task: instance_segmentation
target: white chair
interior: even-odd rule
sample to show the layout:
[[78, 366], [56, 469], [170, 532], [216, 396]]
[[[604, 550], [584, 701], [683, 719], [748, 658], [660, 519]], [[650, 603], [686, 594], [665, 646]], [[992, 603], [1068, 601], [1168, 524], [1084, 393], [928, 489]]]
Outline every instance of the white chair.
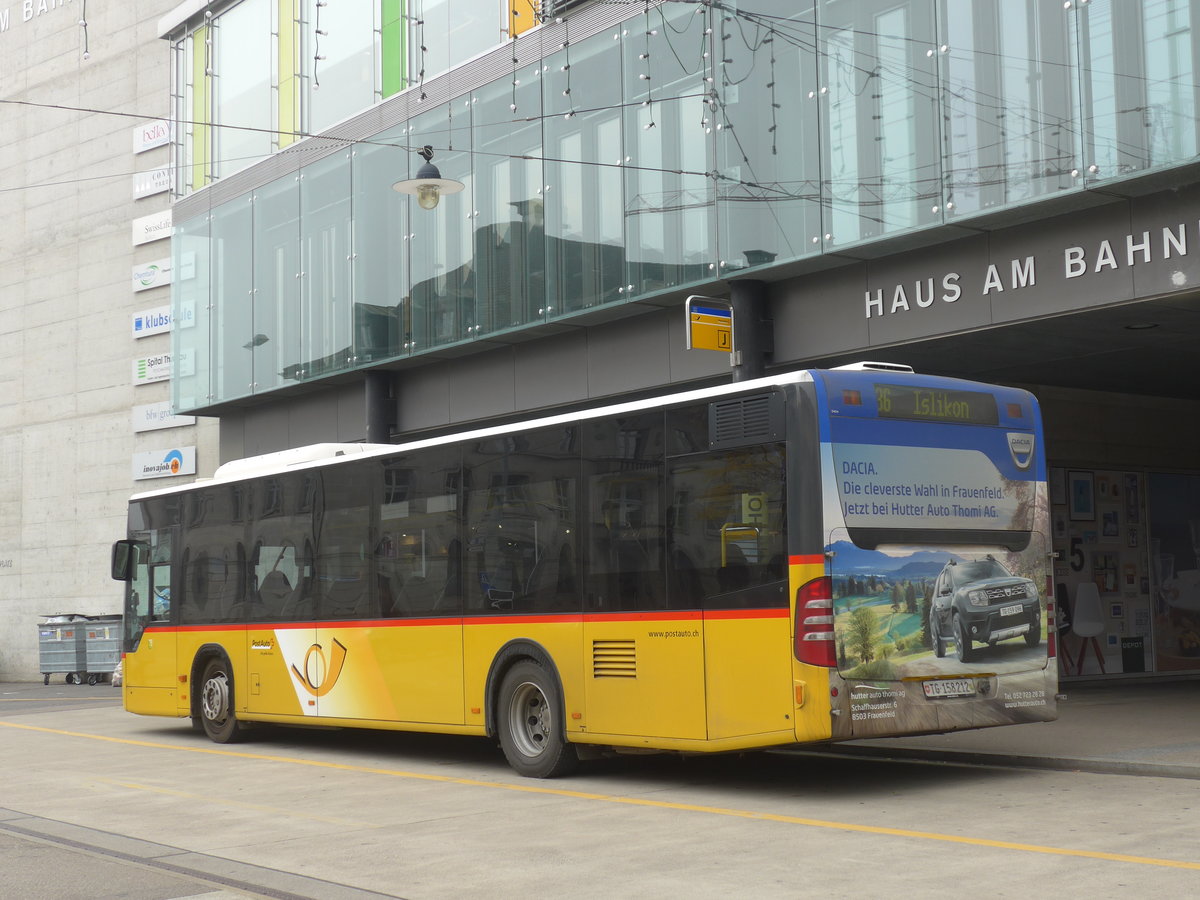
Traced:
[[1071, 632], [1081, 639], [1077, 657], [1076, 675], [1081, 675], [1089, 642], [1092, 647], [1101, 672], [1106, 674], [1103, 653], [1097, 638], [1105, 629], [1098, 587], [1094, 582], [1085, 582], [1077, 585], [1071, 623]]

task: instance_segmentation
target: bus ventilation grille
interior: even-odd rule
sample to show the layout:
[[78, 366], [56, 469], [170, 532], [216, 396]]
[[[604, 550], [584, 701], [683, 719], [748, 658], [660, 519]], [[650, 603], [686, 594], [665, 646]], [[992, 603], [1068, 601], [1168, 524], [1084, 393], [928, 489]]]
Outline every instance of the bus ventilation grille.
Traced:
[[768, 441], [782, 440], [784, 436], [783, 396], [776, 392], [716, 401], [710, 405], [709, 428], [710, 449], [716, 449], [756, 444]]
[[636, 678], [637, 674], [635, 640], [593, 640], [593, 678]]

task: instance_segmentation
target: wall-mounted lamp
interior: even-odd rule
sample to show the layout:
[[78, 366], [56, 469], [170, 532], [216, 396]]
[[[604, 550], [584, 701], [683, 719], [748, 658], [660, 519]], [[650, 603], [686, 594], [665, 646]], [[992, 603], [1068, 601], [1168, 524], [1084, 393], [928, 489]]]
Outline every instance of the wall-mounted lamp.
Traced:
[[433, 148], [427, 145], [415, 152], [424, 158], [425, 162], [419, 169], [414, 178], [396, 182], [392, 186], [395, 191], [416, 196], [420, 207], [427, 210], [432, 210], [438, 205], [441, 195], [458, 193], [466, 187], [462, 182], [442, 178], [440, 171], [432, 162]]

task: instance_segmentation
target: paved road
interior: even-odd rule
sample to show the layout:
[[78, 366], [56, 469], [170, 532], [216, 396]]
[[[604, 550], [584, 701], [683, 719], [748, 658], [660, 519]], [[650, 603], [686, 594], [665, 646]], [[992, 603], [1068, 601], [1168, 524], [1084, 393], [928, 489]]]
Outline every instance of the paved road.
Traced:
[[155, 898], [248, 896], [337, 898], [571, 895], [575, 897], [763, 897], [962, 896], [1192, 896], [1200, 879], [1200, 781], [796, 754], [756, 754], [713, 758], [635, 757], [600, 762], [572, 779], [534, 782], [514, 775], [490, 741], [405, 734], [265, 729], [251, 743], [214, 746], [182, 722], [131, 716], [119, 709], [116, 690], [106, 686], [56, 688], [0, 686], [0, 871], [18, 873], [21, 897]]

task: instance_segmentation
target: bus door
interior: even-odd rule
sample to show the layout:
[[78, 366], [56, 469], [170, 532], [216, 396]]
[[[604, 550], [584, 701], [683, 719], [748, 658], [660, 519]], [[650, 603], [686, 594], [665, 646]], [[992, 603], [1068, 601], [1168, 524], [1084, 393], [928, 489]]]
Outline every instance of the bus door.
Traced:
[[[677, 585], [678, 604], [668, 602], [667, 554], [659, 469], [644, 466], [609, 473], [598, 466], [588, 481], [590, 520], [585, 536], [588, 564], [585, 586], [583, 667], [586, 707], [586, 730], [591, 733], [678, 739], [704, 740], [705, 736], [704, 645], [702, 613], [686, 585]], [[596, 423], [597, 443], [606, 436], [611, 444], [621, 446], [608, 431], [617, 429], [613, 424]], [[624, 422], [618, 436], [637, 433], [634, 422]]]
[[309, 678], [318, 678], [312, 649], [318, 645], [311, 601], [311, 562], [303, 540], [273, 536], [257, 541], [251, 561], [253, 592], [246, 646], [247, 708], [249, 712], [295, 715], [316, 715], [316, 706], [304, 686]]
[[[169, 528], [132, 528], [130, 541], [120, 543], [128, 548], [129, 563], [124, 616], [123, 695], [128, 711], [144, 714], [176, 715], [179, 707], [179, 683], [177, 677], [177, 636], [172, 624], [172, 549], [175, 529]], [[142, 518], [143, 512], [139, 503], [131, 506], [131, 520]]]

